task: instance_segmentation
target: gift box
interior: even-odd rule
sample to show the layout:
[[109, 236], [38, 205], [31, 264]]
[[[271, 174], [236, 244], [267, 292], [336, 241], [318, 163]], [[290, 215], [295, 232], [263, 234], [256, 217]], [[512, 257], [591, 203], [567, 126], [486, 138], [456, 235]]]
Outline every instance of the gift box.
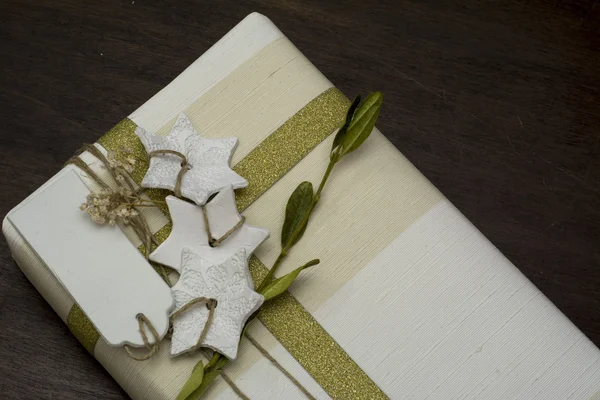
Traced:
[[[271, 301], [247, 329], [258, 347], [242, 339], [236, 360], [229, 363], [202, 398], [307, 399], [303, 390], [320, 399], [440, 399], [463, 398], [494, 399], [587, 399], [600, 397], [600, 351], [509, 261], [376, 129], [362, 147], [339, 162], [304, 237], [299, 241], [277, 274], [284, 275], [311, 258], [319, 258], [321, 264], [304, 271], [287, 294]], [[232, 169], [249, 183], [235, 192], [237, 205], [248, 223], [269, 229], [272, 237], [256, 249], [249, 265], [255, 282], [264, 276], [279, 254], [281, 229], [287, 199], [301, 181], [319, 182], [327, 166], [335, 131], [343, 124], [350, 101], [323, 76], [265, 16], [252, 13], [156, 95], [99, 139], [95, 147], [102, 155], [126, 147], [138, 162], [131, 175], [139, 185], [148, 167], [147, 154], [135, 131], [139, 129], [165, 136], [183, 112], [204, 138], [238, 137], [238, 144], [231, 160]], [[111, 180], [97, 155], [89, 151], [80, 155], [87, 168], [70, 164], [7, 215], [2, 228], [16, 263], [86, 348], [133, 399], [174, 399], [204, 355], [201, 351], [172, 358], [167, 344], [145, 362], [132, 359], [123, 344], [142, 345], [140, 337], [124, 337], [137, 324], [126, 304], [104, 316], [95, 307], [106, 302], [101, 293], [92, 293], [97, 282], [111, 282], [113, 293], [153, 293], [130, 302], [140, 309], [154, 305], [165, 312], [172, 306], [157, 272], [145, 273], [143, 254], [149, 245], [129, 226], [97, 238], [82, 221], [66, 218], [87, 192], [100, 189], [91, 174]], [[141, 211], [156, 242], [162, 243], [174, 229], [166, 206], [146, 207]], [[146, 312], [162, 338], [168, 325], [166, 314]], [[147, 189], [142, 196], [160, 202], [169, 194], [167, 190]], [[81, 252], [89, 233], [99, 245]], [[118, 296], [105, 296], [118, 305]], [[46, 234], [50, 226], [54, 235], [50, 240]]]

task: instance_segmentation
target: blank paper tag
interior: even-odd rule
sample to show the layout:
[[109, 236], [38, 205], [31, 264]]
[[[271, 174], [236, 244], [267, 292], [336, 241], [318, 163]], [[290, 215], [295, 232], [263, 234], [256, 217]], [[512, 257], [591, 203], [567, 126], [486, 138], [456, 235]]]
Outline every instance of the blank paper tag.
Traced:
[[68, 291], [105, 340], [112, 346], [128, 345], [143, 346], [136, 315], [141, 312], [150, 320], [162, 338], [167, 332], [169, 324], [168, 313], [174, 303], [169, 288], [135, 247], [131, 243], [118, 226], [100, 225], [94, 223], [86, 212], [82, 212], [79, 208], [90, 192], [74, 170], [64, 170], [52, 182], [7, 216], [10, 221]]

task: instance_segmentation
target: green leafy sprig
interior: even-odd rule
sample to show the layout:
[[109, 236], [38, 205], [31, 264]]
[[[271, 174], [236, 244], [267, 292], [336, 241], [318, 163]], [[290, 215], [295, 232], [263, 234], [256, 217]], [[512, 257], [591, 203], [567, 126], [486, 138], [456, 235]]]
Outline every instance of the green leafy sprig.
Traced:
[[[311, 216], [320, 199], [327, 181], [336, 164], [346, 155], [358, 149], [371, 133], [379, 114], [383, 99], [382, 93], [375, 92], [368, 95], [362, 104], [360, 96], [356, 97], [349, 108], [344, 124], [335, 136], [330, 154], [330, 161], [318, 189], [314, 193], [312, 183], [305, 181], [299, 184], [290, 197], [287, 203], [281, 237], [281, 251], [274, 264], [260, 284], [256, 291], [264, 296], [265, 302], [279, 296], [287, 290], [303, 270], [318, 264], [318, 259], [311, 260], [302, 266], [279, 278], [274, 279], [274, 275], [292, 248], [302, 237], [308, 225]], [[201, 360], [195, 366], [190, 377], [177, 397], [177, 400], [198, 400], [210, 386], [216, 377], [220, 375], [228, 360], [222, 355], [215, 352], [206, 367]], [[248, 319], [242, 333], [240, 341], [250, 321], [258, 315], [258, 311]]]
[[[286, 207], [286, 212], [281, 237], [281, 251], [272, 268], [256, 290], [260, 293], [269, 288], [273, 284], [282, 284], [285, 276], [271, 283], [273, 277], [283, 260], [288, 254], [290, 250], [302, 237], [307, 227], [310, 218], [321, 197], [322, 192], [335, 165], [347, 154], [357, 149], [368, 137], [371, 133], [378, 116], [383, 99], [383, 95], [379, 91], [368, 95], [364, 102], [360, 105], [360, 96], [356, 97], [349, 108], [344, 125], [335, 136], [330, 154], [330, 161], [316, 193], [313, 192], [313, 186], [311, 182], [305, 181], [299, 184], [290, 197]], [[312, 260], [313, 265], [318, 264], [318, 260]], [[297, 269], [288, 275], [296, 273]]]

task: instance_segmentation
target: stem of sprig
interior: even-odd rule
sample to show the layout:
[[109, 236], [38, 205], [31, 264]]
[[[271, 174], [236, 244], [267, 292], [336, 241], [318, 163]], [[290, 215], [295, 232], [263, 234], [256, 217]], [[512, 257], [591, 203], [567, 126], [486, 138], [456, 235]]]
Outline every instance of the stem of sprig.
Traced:
[[309, 220], [315, 208], [321, 197], [322, 192], [336, 164], [347, 154], [357, 149], [368, 137], [371, 133], [378, 116], [383, 99], [383, 95], [379, 91], [368, 95], [361, 105], [360, 96], [355, 98], [348, 110], [345, 122], [336, 135], [330, 153], [330, 161], [316, 193], [313, 194], [312, 184], [305, 182], [301, 183], [291, 196], [286, 207], [286, 216], [282, 232], [282, 247], [279, 255], [274, 264], [257, 289], [259, 293], [269, 285], [283, 260], [288, 254], [290, 250], [299, 240], [305, 232]]
[[[372, 131], [382, 103], [383, 95], [379, 92], [371, 93], [361, 105], [359, 97], [355, 98], [348, 111], [345, 122], [336, 135], [330, 154], [330, 161], [317, 191], [313, 193], [313, 188], [311, 182], [302, 182], [291, 195], [287, 205], [285, 219], [282, 231], [282, 247], [279, 255], [271, 268], [256, 290], [265, 296], [265, 300], [269, 300], [285, 292], [293, 282], [302, 270], [318, 264], [320, 260], [312, 260], [284, 276], [273, 280], [274, 275], [291, 249], [300, 239], [304, 233], [311, 215], [320, 199], [325, 186], [336, 164], [347, 154], [357, 149], [366, 139]], [[215, 352], [206, 367], [200, 361], [196, 367], [204, 369], [199, 379], [192, 374], [186, 385], [193, 386], [189, 398], [186, 394], [188, 389], [183, 389], [177, 400], [197, 399], [205, 392], [215, 378], [222, 373], [223, 367], [230, 361], [221, 354]], [[242, 331], [240, 342], [244, 335], [249, 323], [258, 316], [258, 309], [247, 321]]]
[[315, 204], [319, 201], [321, 193], [333, 169], [333, 168], [337, 162], [337, 160], [336, 160], [331, 159], [329, 164], [316, 193], [314, 202]]
[[301, 221], [291, 234], [290, 239], [286, 245], [283, 245], [279, 255], [271, 268], [259, 286], [256, 291], [260, 293], [265, 289], [268, 284], [272, 281], [274, 275], [292, 247], [299, 239], [305, 230], [311, 215], [320, 198], [321, 194], [337, 160], [331, 159], [324, 176], [323, 177], [316, 193], [312, 197], [308, 211], [303, 217]]

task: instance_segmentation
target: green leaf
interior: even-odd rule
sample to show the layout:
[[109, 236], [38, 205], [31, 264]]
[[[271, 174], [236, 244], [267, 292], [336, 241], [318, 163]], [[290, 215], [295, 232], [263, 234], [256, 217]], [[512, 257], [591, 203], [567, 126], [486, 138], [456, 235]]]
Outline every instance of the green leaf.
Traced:
[[196, 400], [200, 399], [216, 378], [221, 374], [222, 370], [220, 368], [215, 370], [204, 373], [204, 378], [201, 384], [192, 394], [187, 400]]
[[348, 110], [345, 122], [336, 135], [333, 142], [331, 153], [331, 158], [335, 157], [338, 155], [341, 148], [339, 146], [346, 132], [352, 121], [352, 119], [356, 110], [357, 109], [361, 99], [360, 95], [357, 95], [353, 101]]
[[177, 400], [185, 400], [190, 399], [190, 396], [202, 385], [204, 376], [204, 366], [202, 361], [199, 361], [195, 366], [192, 371], [191, 375], [183, 386], [181, 390], [176, 399]]
[[304, 265], [296, 269], [288, 274], [273, 281], [260, 293], [264, 296], [265, 301], [269, 300], [281, 294], [287, 290], [291, 285], [300, 273], [303, 270], [312, 266], [317, 265], [320, 261], [317, 259], [310, 261]]
[[368, 138], [372, 131], [379, 114], [383, 98], [383, 94], [379, 92], [375, 92], [368, 95], [364, 102], [358, 107], [353, 116], [352, 121], [340, 141], [339, 158], [355, 150]]
[[294, 190], [287, 203], [284, 222], [281, 235], [281, 244], [283, 249], [289, 249], [302, 237], [307, 225], [306, 221], [311, 210], [313, 197], [313, 188], [311, 183], [304, 181]]

